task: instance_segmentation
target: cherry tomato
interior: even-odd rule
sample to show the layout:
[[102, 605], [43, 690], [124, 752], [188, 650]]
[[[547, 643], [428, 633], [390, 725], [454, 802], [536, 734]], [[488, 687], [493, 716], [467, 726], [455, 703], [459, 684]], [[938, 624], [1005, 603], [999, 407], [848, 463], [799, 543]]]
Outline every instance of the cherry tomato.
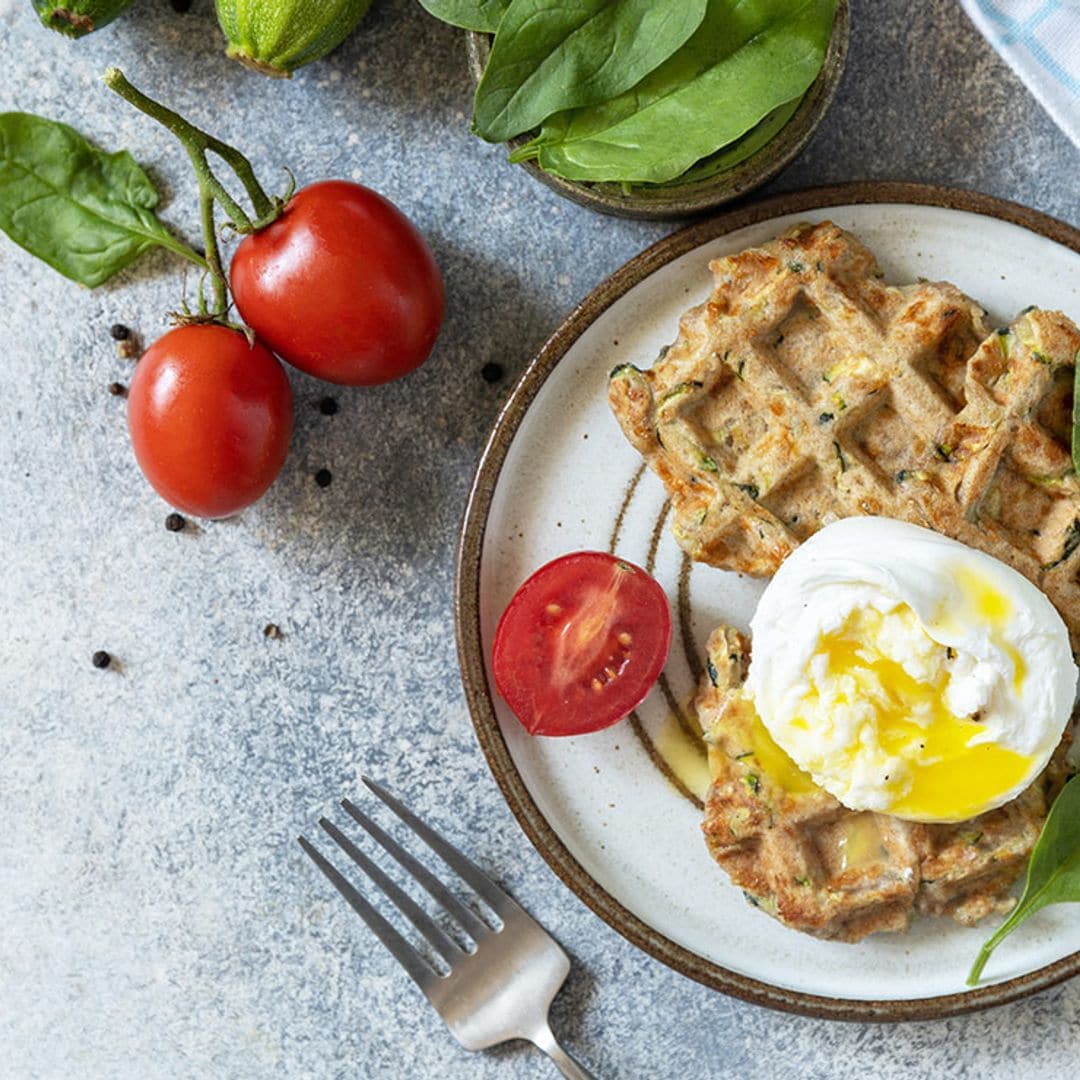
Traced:
[[497, 688], [530, 734], [565, 735], [591, 733], [617, 722], [638, 706], [661, 674], [670, 646], [672, 627], [669, 605], [662, 589], [645, 571], [623, 560], [602, 552], [580, 552], [560, 557], [540, 568], [518, 589], [498, 624], [493, 649], [493, 670]]
[[139, 360], [128, 394], [128, 424], [138, 465], [157, 492], [172, 505], [197, 517], [216, 518], [228, 516], [255, 502], [273, 482], [285, 460], [293, 424], [292, 392], [282, 364], [261, 344], [250, 345], [244, 334], [219, 325], [190, 325], [171, 330], [153, 344]]
[[230, 281], [235, 304], [243, 319], [275, 353], [298, 368], [321, 379], [347, 385], [374, 385], [395, 379], [418, 367], [431, 353], [444, 313], [444, 291], [439, 269], [422, 235], [392, 203], [367, 187], [342, 181], [325, 181], [303, 188], [292, 198], [276, 221], [241, 241], [230, 264]]

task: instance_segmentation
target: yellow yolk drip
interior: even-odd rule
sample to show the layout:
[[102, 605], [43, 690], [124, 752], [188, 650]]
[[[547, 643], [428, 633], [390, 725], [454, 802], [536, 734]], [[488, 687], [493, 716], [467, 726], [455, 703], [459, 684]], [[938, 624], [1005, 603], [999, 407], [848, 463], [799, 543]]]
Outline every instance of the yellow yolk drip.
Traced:
[[[740, 739], [745, 735], [749, 742], [746, 753], [739, 756], [739, 760], [747, 761], [752, 758], [753, 768], [762, 774], [773, 784], [787, 792], [794, 795], [820, 790], [809, 774], [799, 768], [784, 750], [775, 742], [758, 715], [749, 695], [745, 694], [741, 697], [740, 708], [747, 710], [745, 716], [746, 724], [739, 724]], [[710, 779], [727, 773], [730, 760], [729, 751], [715, 745], [708, 745], [708, 758]]]
[[[922, 820], [958, 820], [975, 815], [1025, 778], [1031, 766], [1031, 758], [991, 743], [969, 745], [984, 729], [976, 718], [955, 717], [944, 702], [949, 677], [946, 648], [929, 640], [911, 607], [902, 605], [887, 614], [864, 608], [852, 613], [838, 631], [822, 637], [816, 654], [826, 658], [824, 677], [802, 700], [793, 728], [835, 730], [836, 720], [848, 721], [854, 733], [844, 751], [849, 772], [857, 757], [881, 765], [880, 787], [894, 798], [884, 811]], [[894, 642], [906, 637], [931, 660], [929, 681], [916, 680], [900, 663], [880, 650], [885, 636]], [[988, 619], [1008, 618], [1008, 600], [988, 589], [977, 601]], [[820, 775], [835, 763], [835, 750], [811, 769]], [[941, 652], [939, 661], [928, 651], [927, 642]]]
[[[982, 622], [993, 631], [1004, 629], [1013, 615], [1013, 604], [1009, 597], [1004, 594], [966, 565], [961, 564], [952, 568], [952, 576], [963, 597], [963, 608], [959, 611], [944, 609], [938, 612], [937, 626], [955, 628], [962, 623]], [[1025, 662], [1016, 648], [998, 634], [993, 634], [995, 643], [1009, 658], [1013, 665], [1013, 686], [1018, 695], [1021, 691], [1027, 670]]]
[[791, 794], [807, 793], [816, 790], [817, 786], [810, 775], [799, 768], [784, 750], [776, 743], [756, 713], [750, 731], [752, 752], [761, 769], [769, 779]]
[[981, 621], [996, 627], [1004, 626], [1012, 613], [1012, 603], [1007, 597], [965, 565], [954, 568], [953, 579], [960, 588], [971, 611]]

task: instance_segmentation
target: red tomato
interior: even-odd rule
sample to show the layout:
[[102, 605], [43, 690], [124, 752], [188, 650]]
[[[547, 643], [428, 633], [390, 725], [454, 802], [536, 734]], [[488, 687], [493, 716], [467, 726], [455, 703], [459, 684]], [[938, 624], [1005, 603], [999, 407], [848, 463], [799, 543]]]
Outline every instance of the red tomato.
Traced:
[[243, 319], [271, 349], [294, 366], [324, 380], [347, 385], [372, 385], [396, 379], [419, 366], [431, 353], [444, 313], [444, 291], [439, 269], [422, 235], [392, 203], [366, 187], [342, 181], [325, 181], [305, 187], [295, 194], [276, 221], [241, 241], [231, 262], [230, 281], [235, 304]]
[[219, 325], [190, 325], [172, 330], [156, 341], [139, 360], [128, 394], [128, 424], [138, 465], [157, 492], [172, 505], [197, 517], [216, 518], [230, 516], [257, 500], [273, 482], [285, 460], [293, 424], [292, 392], [282, 364], [261, 343], [250, 344], [243, 334]]
[[668, 601], [659, 584], [642, 569], [603, 552], [580, 552], [560, 557], [537, 570], [517, 591], [498, 624], [493, 650], [493, 670], [497, 688], [529, 733], [545, 735], [585, 734], [614, 724], [640, 704], [662, 671], [670, 646], [672, 627]]

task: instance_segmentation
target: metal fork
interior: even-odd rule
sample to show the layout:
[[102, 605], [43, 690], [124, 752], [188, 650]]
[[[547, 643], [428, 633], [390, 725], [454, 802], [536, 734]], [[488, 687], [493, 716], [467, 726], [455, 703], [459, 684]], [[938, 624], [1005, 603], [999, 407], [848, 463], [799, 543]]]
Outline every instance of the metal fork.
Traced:
[[342, 808], [437, 901], [476, 945], [470, 952], [460, 946], [418, 905], [330, 821], [322, 817], [318, 823], [423, 936], [449, 968], [448, 974], [436, 971], [364, 897], [304, 836], [298, 837], [301, 847], [411, 976], [464, 1048], [473, 1052], [514, 1039], [531, 1040], [570, 1080], [596, 1080], [555, 1039], [548, 1022], [549, 1005], [569, 974], [569, 959], [555, 940], [480, 869], [373, 780], [363, 776], [363, 783], [477, 893], [503, 923], [495, 930], [468, 908], [435, 876], [352, 802], [343, 799]]

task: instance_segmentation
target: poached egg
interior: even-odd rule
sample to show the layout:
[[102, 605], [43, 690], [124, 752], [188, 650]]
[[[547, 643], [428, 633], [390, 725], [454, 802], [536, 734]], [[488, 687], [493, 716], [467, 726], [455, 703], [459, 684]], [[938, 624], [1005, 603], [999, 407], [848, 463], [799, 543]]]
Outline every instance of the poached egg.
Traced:
[[994, 558], [927, 529], [886, 518], [862, 517], [840, 520], [821, 529], [787, 558], [764, 592], [751, 624], [753, 648], [746, 689], [771, 737], [802, 771], [846, 806], [926, 822], [959, 822], [1000, 806], [1022, 792], [1044, 768], [1062, 736], [1075, 701], [1078, 673], [1063, 620], [1043, 593], [1018, 572]]

